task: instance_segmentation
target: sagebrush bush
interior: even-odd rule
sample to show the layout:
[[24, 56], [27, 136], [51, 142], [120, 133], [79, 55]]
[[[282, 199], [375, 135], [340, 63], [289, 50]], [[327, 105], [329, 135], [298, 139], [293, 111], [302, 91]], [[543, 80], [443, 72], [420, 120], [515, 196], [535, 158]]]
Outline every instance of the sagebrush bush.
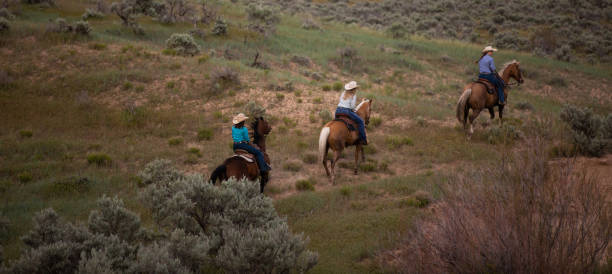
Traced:
[[328, 110], [324, 109], [319, 112], [319, 117], [322, 121], [323, 122], [328, 122], [332, 120], [332, 115]]
[[524, 134], [515, 126], [509, 123], [505, 123], [501, 126], [495, 126], [487, 128], [486, 134], [487, 140], [490, 144], [510, 144], [519, 139], [523, 137]]
[[266, 114], [266, 109], [255, 101], [250, 101], [244, 106], [244, 110], [243, 113], [248, 117], [251, 119], [258, 117], [262, 117]]
[[228, 31], [228, 25], [226, 21], [222, 19], [217, 19], [213, 27], [212, 32], [215, 35], [219, 36], [226, 35]]
[[385, 139], [385, 143], [392, 149], [397, 149], [407, 145], [409, 146], [413, 146], [413, 142], [409, 137], [395, 136], [387, 136]]
[[[231, 180], [224, 182], [220, 188], [209, 184], [200, 174], [189, 174], [178, 180], [169, 182], [165, 181], [155, 182], [149, 186], [143, 194], [143, 198], [151, 207], [154, 219], [160, 226], [170, 229], [182, 231], [186, 237], [193, 237], [184, 244], [191, 247], [195, 243], [203, 244], [203, 252], [188, 252], [192, 258], [209, 262], [227, 273], [276, 273], [294, 270], [300, 272], [308, 270], [316, 264], [317, 255], [306, 250], [303, 236], [291, 234], [285, 220], [277, 215], [271, 200], [259, 193], [259, 185], [252, 182]], [[157, 171], [157, 173], [168, 173], [165, 171]]]
[[82, 16], [81, 15], [82, 20], [95, 19], [100, 19], [104, 17], [104, 14], [98, 11], [93, 9], [87, 8]]
[[306, 153], [302, 155], [302, 160], [304, 163], [311, 164], [315, 164], [318, 158], [319, 157], [315, 154], [311, 153]]
[[6, 18], [2, 17], [0, 17], [0, 33], [4, 33], [9, 31], [10, 29], [10, 23]]
[[74, 31], [76, 34], [85, 35], [85, 36], [89, 35], [92, 30], [92, 29], [87, 21], [76, 21], [74, 25]]
[[233, 69], [229, 67], [222, 67], [212, 72], [211, 77], [211, 81], [213, 84], [213, 88], [220, 91], [225, 90], [231, 87], [236, 87], [240, 86], [240, 79], [238, 73]]
[[173, 166], [171, 161], [166, 159], [157, 159], [147, 164], [143, 170], [139, 173], [139, 177], [140, 177], [144, 185], [149, 185], [153, 183], [164, 184], [179, 180], [184, 178], [183, 174]]
[[248, 15], [248, 19], [250, 23], [249, 28], [254, 31], [258, 32], [262, 34], [267, 35], [271, 34], [275, 32], [276, 26], [280, 21], [279, 11], [272, 8], [273, 7], [263, 5], [259, 3], [252, 3], [248, 5], [248, 6], [246, 11]]
[[166, 42], [166, 48], [173, 50], [179, 55], [184, 56], [193, 56], [200, 53], [200, 48], [196, 42], [191, 35], [184, 33], [176, 33], [171, 35], [171, 36]]
[[606, 151], [606, 147], [612, 147], [612, 134], [610, 134], [610, 126], [612, 119], [609, 114], [606, 118], [595, 115], [590, 108], [577, 108], [567, 104], [562, 110], [560, 115], [561, 119], [569, 125], [574, 143], [581, 154], [589, 156], [600, 156]]
[[0, 18], [4, 18], [8, 20], [13, 20], [15, 17], [7, 8], [3, 7], [4, 8], [0, 8]]
[[399, 272], [413, 273], [592, 273], [597, 268], [612, 238], [612, 210], [607, 203], [604, 186], [591, 177], [573, 168], [569, 162], [564, 162], [559, 166], [550, 166], [545, 149], [546, 141], [537, 137], [527, 141], [525, 146], [508, 161], [500, 161], [493, 165], [455, 178], [441, 187], [443, 195], [442, 201], [436, 204], [431, 216], [419, 219], [399, 251]]
[[301, 170], [302, 169], [302, 165], [299, 162], [295, 161], [288, 161], [283, 164], [283, 169], [287, 170], [288, 171], [296, 172]]
[[197, 138], [199, 141], [206, 140], [211, 140], [213, 136], [213, 130], [208, 128], [203, 128], [197, 131]]

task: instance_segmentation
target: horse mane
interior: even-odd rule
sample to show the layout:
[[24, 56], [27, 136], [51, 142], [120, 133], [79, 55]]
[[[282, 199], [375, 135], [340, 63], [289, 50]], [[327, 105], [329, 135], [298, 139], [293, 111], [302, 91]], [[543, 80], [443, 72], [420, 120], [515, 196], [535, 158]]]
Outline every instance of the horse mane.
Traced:
[[355, 109], [355, 112], [359, 110], [365, 103], [371, 101], [368, 99], [363, 100]]
[[253, 132], [253, 143], [257, 143], [260, 137], [260, 135], [257, 129], [259, 122], [259, 118], [255, 118], [253, 122], [251, 124], [251, 128]]
[[503, 67], [500, 73], [500, 76], [503, 76], [505, 71], [510, 65], [518, 63], [518, 61], [517, 60], [514, 60], [507, 62], [503, 64]]

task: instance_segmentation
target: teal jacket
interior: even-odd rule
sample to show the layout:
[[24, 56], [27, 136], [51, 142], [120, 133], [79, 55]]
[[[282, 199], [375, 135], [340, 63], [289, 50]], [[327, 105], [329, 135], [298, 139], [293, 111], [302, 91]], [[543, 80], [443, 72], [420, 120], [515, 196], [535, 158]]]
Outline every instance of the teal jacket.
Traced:
[[250, 142], [247, 126], [243, 126], [242, 128], [237, 128], [233, 126], [232, 127], [232, 135], [233, 141], [236, 143], [243, 142]]

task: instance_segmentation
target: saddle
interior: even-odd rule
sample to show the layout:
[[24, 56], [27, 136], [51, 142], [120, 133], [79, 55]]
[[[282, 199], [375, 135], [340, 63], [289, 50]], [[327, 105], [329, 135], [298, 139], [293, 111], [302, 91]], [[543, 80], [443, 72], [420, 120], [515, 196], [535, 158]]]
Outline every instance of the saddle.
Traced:
[[255, 162], [255, 157], [254, 155], [249, 153], [248, 151], [240, 149], [237, 149], [233, 151], [235, 154], [231, 157], [239, 157], [250, 163], [251, 163]]
[[495, 94], [495, 87], [492, 83], [485, 79], [481, 78], [477, 79], [479, 80], [474, 81], [474, 83], [478, 83], [484, 85], [487, 90], [488, 93], [491, 94]]
[[354, 131], [357, 129], [357, 125], [350, 117], [350, 116], [343, 114], [338, 114], [334, 120], [335, 121], [339, 121], [344, 123], [350, 131]]

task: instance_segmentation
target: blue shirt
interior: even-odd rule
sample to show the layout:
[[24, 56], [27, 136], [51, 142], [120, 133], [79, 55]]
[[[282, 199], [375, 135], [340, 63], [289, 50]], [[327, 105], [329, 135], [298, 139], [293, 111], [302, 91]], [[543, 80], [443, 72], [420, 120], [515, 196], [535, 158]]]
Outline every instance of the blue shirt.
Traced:
[[232, 137], [234, 142], [236, 143], [245, 141], [248, 142], [250, 141], [247, 127], [244, 126], [240, 128], [235, 128], [237, 127], [232, 126]]
[[479, 62], [479, 69], [480, 73], [490, 74], [491, 73], [496, 70], [493, 58], [489, 55], [488, 54], [481, 58], [481, 59]]

